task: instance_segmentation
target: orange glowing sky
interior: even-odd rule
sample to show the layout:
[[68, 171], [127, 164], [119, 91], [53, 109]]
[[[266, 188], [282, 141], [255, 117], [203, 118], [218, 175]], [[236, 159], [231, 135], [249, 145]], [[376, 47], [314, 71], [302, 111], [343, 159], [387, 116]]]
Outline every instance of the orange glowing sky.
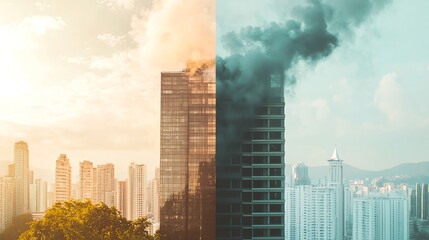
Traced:
[[[149, 168], [148, 175], [152, 176], [154, 167], [159, 166], [159, 96], [160, 72], [164, 70], [181, 70], [189, 59], [206, 59], [215, 57], [215, 2], [210, 0], [186, 0], [181, 2], [173, 0], [150, 1], [118, 0], [77, 1], [55, 0], [37, 1], [9, 0], [0, 2], [0, 162], [13, 162], [13, 146], [16, 141], [23, 140], [29, 144], [30, 154], [30, 166], [54, 171], [56, 158], [62, 153], [67, 154], [72, 163], [73, 175], [77, 178], [79, 161], [89, 160], [97, 164], [112, 162], [116, 167], [116, 174], [120, 179], [125, 177], [128, 165], [132, 162], [148, 164]], [[186, 14], [184, 19], [177, 13]]]

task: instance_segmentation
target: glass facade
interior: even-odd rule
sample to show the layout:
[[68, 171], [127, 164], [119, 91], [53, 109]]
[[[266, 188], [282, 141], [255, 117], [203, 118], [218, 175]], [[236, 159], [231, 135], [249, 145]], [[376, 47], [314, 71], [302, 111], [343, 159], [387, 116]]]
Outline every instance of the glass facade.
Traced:
[[161, 239], [166, 240], [215, 240], [215, 228], [216, 172], [215, 168], [216, 132], [216, 92], [214, 71], [203, 68], [199, 68], [194, 74], [187, 70], [179, 72], [161, 72], [161, 123], [160, 204], [161, 208], [160, 217], [160, 223]]
[[284, 108], [283, 85], [278, 75], [271, 75], [271, 81], [266, 82], [270, 97], [265, 98], [252, 109], [253, 113], [250, 118], [234, 122], [233, 118], [230, 123], [225, 123], [226, 117], [220, 114], [231, 114], [231, 99], [218, 98], [217, 112], [218, 116], [218, 128], [217, 137], [218, 141], [227, 141], [223, 140], [233, 126], [230, 124], [242, 125], [240, 133], [242, 137], [226, 146], [221, 142], [217, 144], [216, 174], [217, 182], [216, 188], [217, 192], [217, 240], [253, 239], [276, 240], [284, 239], [284, 201], [285, 173], [284, 148], [285, 142], [284, 129]]

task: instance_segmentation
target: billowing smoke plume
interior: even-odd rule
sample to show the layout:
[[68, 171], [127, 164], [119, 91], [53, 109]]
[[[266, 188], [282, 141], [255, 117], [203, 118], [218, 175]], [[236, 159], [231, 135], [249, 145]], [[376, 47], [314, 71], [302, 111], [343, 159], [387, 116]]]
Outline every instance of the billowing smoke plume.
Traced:
[[255, 110], [262, 102], [273, 94], [273, 90], [268, 83], [273, 75], [279, 75], [285, 86], [293, 86], [296, 81], [290, 70], [298, 61], [304, 61], [309, 64], [315, 64], [321, 59], [330, 55], [335, 48], [339, 46], [341, 36], [345, 36], [364, 21], [384, 7], [390, 1], [378, 0], [353, 0], [349, 1], [335, 0], [308, 0], [305, 5], [296, 7], [293, 12], [297, 20], [289, 20], [284, 23], [275, 23], [262, 27], [246, 27], [237, 32], [231, 32], [222, 37], [223, 43], [225, 48], [230, 51], [231, 55], [225, 58], [217, 57], [216, 62], [217, 94], [217, 126], [218, 130], [217, 141], [217, 149], [218, 159], [222, 159], [224, 154], [231, 149], [236, 149], [244, 132], [249, 126]]

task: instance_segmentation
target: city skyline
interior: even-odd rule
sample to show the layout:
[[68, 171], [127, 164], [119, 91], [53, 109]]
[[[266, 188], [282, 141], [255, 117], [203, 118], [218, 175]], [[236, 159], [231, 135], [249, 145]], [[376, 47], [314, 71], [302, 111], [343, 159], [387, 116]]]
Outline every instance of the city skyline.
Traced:
[[[83, 19], [72, 21], [72, 10], [63, 6], [60, 1], [41, 1], [23, 6], [19, 0], [9, 4], [1, 2], [0, 35], [1, 66], [3, 70], [0, 74], [0, 161], [13, 162], [13, 153], [8, 147], [21, 139], [31, 144], [33, 161], [30, 167], [54, 169], [56, 156], [64, 152], [69, 156], [73, 169], [78, 169], [79, 161], [88, 160], [100, 165], [107, 159], [112, 163], [127, 162], [118, 166], [117, 172], [125, 177], [130, 162], [145, 163], [151, 170], [158, 166], [159, 152], [159, 141], [159, 71], [184, 68], [188, 59], [227, 54], [220, 39], [228, 32], [253, 24], [260, 26], [289, 19], [297, 2], [278, 3], [272, 0], [263, 5], [253, 0], [247, 11], [272, 13], [240, 16], [242, 2], [226, 3], [218, 0], [217, 5], [220, 10], [215, 17], [215, 2], [188, 0], [186, 6], [179, 6], [173, 1], [160, 1], [160, 5], [152, 5], [151, 1], [99, 1], [92, 3], [77, 0], [76, 7], [95, 9], [98, 15], [115, 20], [115, 25], [97, 21], [93, 11], [83, 10]], [[422, 10], [427, 2], [421, 1], [417, 4], [408, 4], [402, 0], [382, 2], [386, 5], [355, 28], [350, 28], [332, 55], [316, 66], [299, 65], [293, 69], [299, 79], [297, 85], [286, 96], [286, 108], [289, 113], [287, 134], [291, 144], [286, 155], [289, 164], [303, 162], [310, 166], [320, 165], [318, 156], [329, 154], [328, 149], [337, 144], [345, 151], [350, 165], [369, 170], [377, 170], [394, 166], [404, 162], [426, 162], [427, 148], [424, 138], [429, 120], [424, 91], [428, 84], [429, 64], [424, 57], [427, 50], [422, 44], [429, 38], [426, 33], [414, 29], [424, 29], [427, 24]], [[159, 39], [164, 33], [152, 28], [157, 20], [160, 27], [168, 25], [175, 10], [187, 11], [202, 21], [196, 26], [186, 21], [176, 24], [175, 29], [167, 28], [174, 35], [192, 27], [196, 36], [207, 36], [208, 39], [166, 38], [164, 44], [184, 45], [179, 54], [172, 50], [153, 52], [157, 45], [152, 39]], [[205, 42], [207, 46], [215, 46], [215, 40], [217, 49], [202, 49], [196, 42]], [[327, 133], [336, 136], [329, 141], [320, 140]], [[62, 39], [70, 46], [70, 50], [62, 50]], [[148, 57], [136, 61], [137, 56], [146, 53]], [[410, 11], [415, 13], [413, 19], [407, 17]], [[218, 33], [214, 39], [215, 19]], [[82, 27], [88, 21], [93, 23], [90, 27]], [[229, 21], [239, 15], [239, 21]], [[109, 116], [110, 121], [104, 121], [104, 116]], [[197, 9], [206, 9], [203, 15]], [[66, 35], [75, 43], [65, 40]], [[73, 180], [79, 176], [73, 172]], [[413, 36], [414, 41], [404, 37]], [[185, 50], [191, 53], [184, 57]], [[28, 75], [18, 70], [25, 69]]]
[[[54, 169], [57, 154], [66, 153], [74, 169], [78, 169], [80, 161], [89, 160], [99, 165], [105, 161], [116, 163], [118, 173], [125, 174], [129, 163], [133, 162], [146, 164], [152, 170], [159, 166], [159, 158], [160, 72], [172, 69], [184, 69], [188, 60], [214, 59], [215, 53], [215, 2], [210, 0], [187, 0], [183, 2], [167, 0], [158, 1], [108, 0], [90, 1], [78, 0], [70, 7], [67, 1], [48, 0], [30, 2], [19, 1], [1, 1], [0, 6], [0, 129], [0, 161], [13, 161], [13, 153], [9, 146], [22, 139], [31, 144], [32, 167]], [[193, 18], [176, 19], [177, 12], [185, 12]], [[189, 29], [194, 29], [190, 38]], [[149, 176], [153, 176], [153, 171], [148, 171]], [[78, 172], [73, 172], [75, 179]]]

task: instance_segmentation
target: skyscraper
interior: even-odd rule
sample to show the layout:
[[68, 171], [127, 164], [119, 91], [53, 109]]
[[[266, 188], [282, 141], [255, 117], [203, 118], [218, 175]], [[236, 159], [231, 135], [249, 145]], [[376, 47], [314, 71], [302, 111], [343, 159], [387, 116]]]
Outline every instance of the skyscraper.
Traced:
[[91, 202], [96, 203], [97, 196], [95, 191], [96, 187], [96, 182], [95, 184], [96, 177], [94, 176], [95, 172], [92, 162], [86, 160], [84, 161], [79, 163], [80, 167], [79, 174], [80, 183], [79, 181], [79, 195], [80, 199], [85, 200], [87, 199], [93, 201]]
[[292, 167], [292, 179], [295, 186], [304, 185], [308, 185], [310, 184], [310, 180], [308, 174], [308, 168], [305, 164], [301, 163], [302, 164], [297, 164]]
[[15, 201], [14, 202], [15, 194], [15, 182], [14, 178], [8, 177], [0, 177], [0, 232], [7, 228], [12, 222], [13, 217], [15, 213], [14, 205]]
[[429, 189], [428, 184], [422, 184], [421, 187], [421, 198], [422, 196], [421, 203], [421, 219], [425, 219], [428, 220], [429, 218]]
[[353, 208], [353, 240], [402, 240], [409, 239], [409, 216], [408, 211], [409, 211], [407, 198], [405, 195], [397, 194], [379, 195], [366, 196], [354, 199]]
[[130, 220], [134, 220], [141, 217], [146, 217], [147, 213], [147, 196], [146, 189], [147, 177], [146, 166], [143, 164], [138, 164], [133, 163], [129, 166], [128, 181], [128, 188], [127, 192], [128, 194], [127, 198], [128, 202], [127, 207], [128, 207], [127, 212], [127, 218]]
[[45, 212], [47, 209], [47, 182], [42, 180], [43, 179], [36, 179], [34, 183], [30, 184], [30, 208], [31, 212]]
[[416, 195], [415, 212], [416, 218], [421, 219], [422, 205], [422, 187], [421, 185], [417, 183], [416, 186], [415, 191], [416, 189]]
[[111, 162], [106, 164], [97, 166], [97, 179], [96, 183], [98, 187], [97, 188], [97, 197], [100, 202], [104, 202], [105, 204], [109, 206], [113, 206], [114, 204], [115, 181], [114, 174], [114, 166]]
[[71, 181], [71, 166], [69, 160], [66, 155], [67, 154], [60, 154], [60, 155], [56, 161], [56, 171], [55, 180], [56, 178], [55, 187], [55, 201], [58, 202], [62, 202], [67, 201], [71, 199], [72, 186]]
[[333, 155], [329, 161], [329, 174], [327, 184], [322, 184], [317, 186], [313, 185], [297, 185], [286, 188], [286, 217], [285, 221], [286, 225], [286, 239], [290, 240], [311, 239], [320, 239], [333, 240], [344, 239], [344, 200], [343, 171], [342, 162], [339, 158], [336, 149]]
[[[216, 190], [217, 240], [250, 239], [280, 240], [284, 238], [285, 211], [284, 207], [285, 201], [284, 189], [285, 185], [284, 158], [285, 149], [284, 106], [284, 95], [283, 82], [280, 75], [270, 73], [266, 79], [258, 79], [258, 88], [248, 92], [249, 96], [240, 91], [228, 94], [224, 94], [230, 90], [226, 89], [231, 82], [219, 82], [217, 94], [217, 116], [216, 175], [217, 181]], [[241, 86], [245, 88], [250, 86]]]
[[160, 224], [162, 239], [169, 240], [215, 240], [215, 164], [216, 124], [216, 103], [214, 71], [205, 64], [198, 68], [193, 68], [178, 72], [161, 72], [161, 151], [160, 174]]
[[115, 205], [116, 207], [120, 212], [123, 217], [127, 217], [127, 182], [126, 180], [124, 181], [117, 181], [116, 192], [116, 201]]
[[29, 152], [27, 143], [23, 141], [15, 143], [14, 153], [15, 177], [15, 188], [16, 186], [15, 195], [15, 215], [20, 215], [29, 212]]

